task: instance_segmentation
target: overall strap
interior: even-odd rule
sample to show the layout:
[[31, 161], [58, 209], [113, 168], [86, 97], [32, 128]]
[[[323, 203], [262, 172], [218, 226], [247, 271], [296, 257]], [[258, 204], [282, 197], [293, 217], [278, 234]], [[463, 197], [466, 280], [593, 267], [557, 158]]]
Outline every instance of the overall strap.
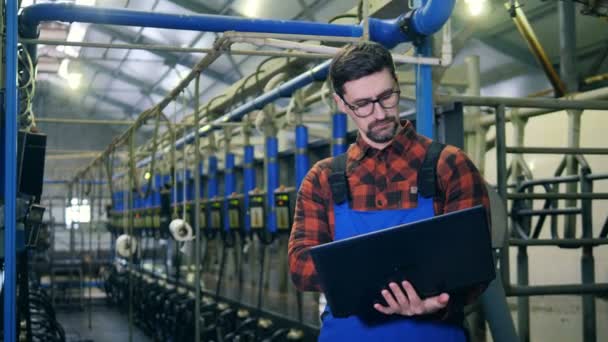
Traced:
[[434, 197], [437, 191], [436, 178], [436, 169], [440, 154], [445, 147], [445, 145], [435, 141], [432, 141], [426, 153], [425, 158], [418, 172], [418, 190], [420, 195], [425, 198]]
[[339, 155], [334, 157], [331, 165], [332, 171], [329, 177], [329, 181], [331, 189], [333, 199], [334, 203], [339, 205], [347, 201], [348, 197], [348, 184], [345, 171], [346, 171], [346, 166], [347, 156], [345, 152]]

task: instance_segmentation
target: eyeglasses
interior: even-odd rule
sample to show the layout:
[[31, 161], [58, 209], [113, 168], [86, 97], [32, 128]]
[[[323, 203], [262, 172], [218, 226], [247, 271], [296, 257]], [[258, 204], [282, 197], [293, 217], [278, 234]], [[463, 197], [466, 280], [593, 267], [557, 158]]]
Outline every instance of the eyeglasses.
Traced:
[[380, 95], [376, 100], [368, 99], [360, 100], [353, 104], [347, 102], [341, 94], [340, 97], [347, 107], [358, 117], [363, 118], [370, 116], [374, 111], [374, 104], [377, 103], [384, 109], [391, 109], [396, 107], [399, 102], [400, 90], [393, 90], [393, 91]]

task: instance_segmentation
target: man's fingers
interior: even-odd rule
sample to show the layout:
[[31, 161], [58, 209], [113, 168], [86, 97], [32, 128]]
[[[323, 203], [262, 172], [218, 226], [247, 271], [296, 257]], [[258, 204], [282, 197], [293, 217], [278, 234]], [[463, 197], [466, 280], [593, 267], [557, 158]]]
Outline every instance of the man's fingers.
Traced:
[[411, 284], [407, 281], [403, 281], [402, 283], [403, 287], [405, 290], [410, 303], [413, 305], [417, 304], [421, 301], [415, 290]]
[[394, 283], [390, 283], [389, 286], [391, 290], [393, 295], [401, 307], [409, 306], [409, 300], [401, 289], [398, 284]]
[[447, 293], [443, 293], [437, 296], [428, 298], [423, 301], [424, 309], [427, 313], [433, 313], [437, 311], [446, 307], [449, 301], [449, 296]]
[[392, 294], [387, 290], [382, 290], [382, 295], [384, 298], [389, 307], [395, 312], [399, 311], [399, 305], [395, 300]]
[[384, 314], [389, 315], [393, 314], [392, 309], [391, 311], [390, 307], [385, 307], [380, 304], [374, 304], [374, 308], [378, 311]]

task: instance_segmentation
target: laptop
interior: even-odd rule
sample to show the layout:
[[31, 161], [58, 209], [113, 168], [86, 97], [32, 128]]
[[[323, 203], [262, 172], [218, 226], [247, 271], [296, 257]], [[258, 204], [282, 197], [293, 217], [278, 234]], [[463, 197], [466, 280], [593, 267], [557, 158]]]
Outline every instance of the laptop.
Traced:
[[421, 298], [426, 298], [445, 292], [450, 294], [461, 293], [481, 284], [487, 284], [495, 278], [495, 268], [490, 235], [485, 209], [482, 205], [466, 209], [337, 241], [313, 247], [310, 251], [319, 277], [321, 286], [334, 317], [346, 317], [352, 315], [364, 315], [374, 311], [373, 307], [374, 303], [386, 304], [380, 293], [391, 281], [398, 284], [407, 279], [414, 287]]

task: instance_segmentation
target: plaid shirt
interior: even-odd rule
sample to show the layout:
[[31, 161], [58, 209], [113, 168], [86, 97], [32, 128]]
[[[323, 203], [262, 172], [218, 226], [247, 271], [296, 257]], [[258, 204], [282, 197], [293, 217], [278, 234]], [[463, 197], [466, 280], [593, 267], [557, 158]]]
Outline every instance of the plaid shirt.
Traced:
[[[391, 144], [382, 150], [373, 149], [359, 135], [356, 142], [350, 146], [347, 152], [346, 172], [349, 184], [350, 208], [358, 211], [406, 208], [417, 208], [417, 174], [431, 140], [416, 133], [411, 122], [406, 122], [400, 129]], [[308, 173], [302, 183], [297, 198], [294, 222], [288, 248], [289, 262], [292, 279], [297, 288], [304, 291], [321, 291], [309, 248], [314, 246], [332, 241], [334, 237], [334, 217], [332, 196], [328, 179], [331, 172], [331, 157], [317, 162]], [[464, 152], [453, 146], [446, 146], [440, 156], [437, 167], [438, 194], [434, 200], [435, 214], [441, 214], [483, 204], [489, 211], [489, 201], [483, 179], [474, 165]]]

